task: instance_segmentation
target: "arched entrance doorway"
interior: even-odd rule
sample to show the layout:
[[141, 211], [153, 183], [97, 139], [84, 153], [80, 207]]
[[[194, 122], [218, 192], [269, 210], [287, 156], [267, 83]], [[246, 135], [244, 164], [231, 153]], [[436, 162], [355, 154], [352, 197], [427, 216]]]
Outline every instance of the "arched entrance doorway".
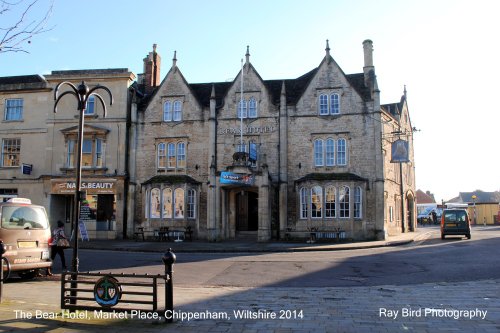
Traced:
[[414, 198], [412, 193], [407, 193], [407, 216], [409, 231], [415, 231], [415, 205]]
[[242, 190], [236, 194], [236, 232], [247, 231], [257, 231], [259, 223], [258, 218], [258, 194], [254, 192], [246, 191]]

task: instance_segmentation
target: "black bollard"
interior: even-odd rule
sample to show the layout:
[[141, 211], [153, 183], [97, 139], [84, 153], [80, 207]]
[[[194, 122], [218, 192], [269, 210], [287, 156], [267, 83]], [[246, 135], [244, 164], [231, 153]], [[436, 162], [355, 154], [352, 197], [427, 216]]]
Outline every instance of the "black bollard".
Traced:
[[[165, 280], [165, 313], [166, 321], [169, 323], [173, 322], [173, 265], [176, 260], [176, 256], [170, 247], [167, 252], [163, 255], [162, 260], [165, 266], [165, 275], [168, 279]], [[167, 312], [168, 311], [169, 315], [167, 318]]]

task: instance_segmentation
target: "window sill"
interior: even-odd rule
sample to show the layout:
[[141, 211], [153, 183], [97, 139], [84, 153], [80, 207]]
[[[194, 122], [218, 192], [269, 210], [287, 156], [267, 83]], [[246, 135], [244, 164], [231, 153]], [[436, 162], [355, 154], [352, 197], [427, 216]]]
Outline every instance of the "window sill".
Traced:
[[[95, 119], [99, 117], [97, 114], [84, 114], [85, 119]], [[74, 116], [74, 118], [78, 119], [80, 117], [78, 113], [77, 115]]]
[[1, 121], [5, 123], [20, 122], [24, 122], [24, 119], [16, 119], [8, 120], [10, 119], [5, 119]]
[[159, 168], [158, 170], [157, 168], [157, 173], [161, 174], [164, 173], [171, 173], [180, 172], [184, 172], [187, 170], [184, 168]]

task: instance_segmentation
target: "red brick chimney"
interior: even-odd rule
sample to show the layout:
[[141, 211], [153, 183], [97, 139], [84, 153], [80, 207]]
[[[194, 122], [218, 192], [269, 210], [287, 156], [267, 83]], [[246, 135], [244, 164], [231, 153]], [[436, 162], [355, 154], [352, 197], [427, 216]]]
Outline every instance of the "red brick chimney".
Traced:
[[143, 60], [144, 64], [144, 79], [145, 93], [148, 94], [152, 92], [154, 88], [160, 84], [160, 73], [161, 57], [157, 54], [156, 50], [157, 44], [153, 44], [153, 51], [148, 54]]

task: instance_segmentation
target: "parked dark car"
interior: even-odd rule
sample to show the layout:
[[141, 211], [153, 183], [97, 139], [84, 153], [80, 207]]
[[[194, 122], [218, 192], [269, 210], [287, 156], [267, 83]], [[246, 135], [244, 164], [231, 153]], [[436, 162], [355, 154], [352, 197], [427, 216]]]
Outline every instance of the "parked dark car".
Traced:
[[445, 236], [450, 235], [463, 235], [470, 239], [471, 235], [470, 218], [466, 209], [445, 209], [442, 214], [441, 221], [441, 239], [445, 239]]

